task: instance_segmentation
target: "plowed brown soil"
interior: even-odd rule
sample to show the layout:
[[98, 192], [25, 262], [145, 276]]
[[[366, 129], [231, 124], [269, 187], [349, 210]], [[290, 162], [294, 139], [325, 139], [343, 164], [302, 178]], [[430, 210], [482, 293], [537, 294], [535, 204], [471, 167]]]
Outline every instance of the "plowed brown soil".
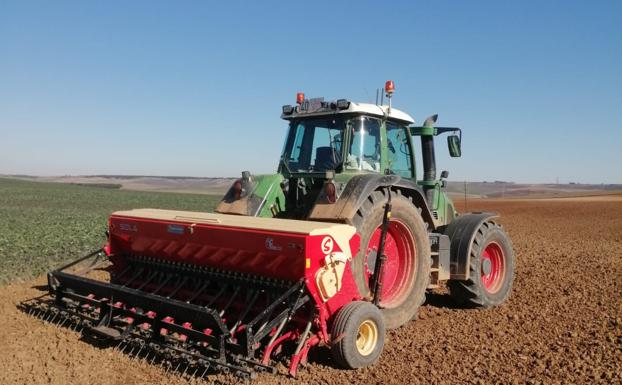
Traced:
[[[371, 368], [355, 371], [348, 371], [332, 368], [328, 350], [319, 350], [310, 366], [300, 369], [298, 380], [293, 381], [283, 375], [259, 375], [255, 384], [293, 383], [300, 384], [375, 384], [384, 383], [441, 384], [622, 384], [622, 202], [598, 199], [575, 201], [470, 201], [469, 210], [494, 210], [502, 213], [502, 221], [511, 235], [517, 257], [516, 277], [513, 294], [507, 305], [491, 310], [458, 309], [443, 291], [430, 295], [419, 320], [389, 334], [385, 350], [379, 363]], [[197, 379], [188, 380], [162, 371], [141, 361], [135, 361], [111, 349], [100, 349], [80, 340], [78, 334], [27, 316], [16, 308], [19, 302], [41, 293], [33, 286], [45, 284], [42, 278], [35, 281], [9, 285], [0, 289], [0, 384], [168, 384], [205, 383]], [[235, 378], [211, 375], [206, 381], [233, 383]]]

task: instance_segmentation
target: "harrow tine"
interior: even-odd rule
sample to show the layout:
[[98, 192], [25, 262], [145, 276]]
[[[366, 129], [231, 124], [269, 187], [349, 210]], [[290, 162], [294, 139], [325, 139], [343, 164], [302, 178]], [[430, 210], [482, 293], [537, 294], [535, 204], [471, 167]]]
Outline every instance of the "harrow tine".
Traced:
[[221, 288], [215, 296], [203, 307], [208, 308], [225, 292], [225, 291], [228, 287], [228, 285], [225, 285], [221, 287]]
[[130, 265], [128, 265], [122, 272], [118, 274], [115, 278], [117, 281], [127, 272], [131, 269], [132, 266]]
[[147, 278], [147, 279], [143, 281], [143, 282], [137, 289], [137, 290], [141, 290], [153, 280], [159, 274], [157, 271], [153, 271]]
[[188, 280], [188, 277], [184, 277], [181, 281], [181, 283], [177, 286], [175, 288], [166, 298], [170, 299], [170, 298], [174, 297], [177, 293], [185, 284]]
[[124, 284], [121, 286], [127, 287], [137, 278], [141, 275], [144, 270], [144, 268], [140, 267], [129, 280]]
[[246, 317], [248, 313], [253, 307], [259, 296], [260, 292], [261, 291], [252, 291], [252, 296], [249, 302], [248, 301], [248, 305], [241, 314], [233, 326], [230, 331], [232, 335], [238, 327], [242, 322], [245, 317]]
[[299, 354], [303, 347], [303, 345], [306, 341], [309, 333], [311, 329], [313, 320], [313, 317], [311, 317], [308, 322], [304, 330], [304, 331], [300, 337], [300, 339], [294, 354], [294, 356]]
[[153, 294], [155, 294], [165, 286], [170, 280], [173, 276], [172, 274], [167, 274], [162, 282], [152, 293]]
[[207, 281], [203, 283], [203, 285], [198, 289], [197, 289], [194, 295], [185, 302], [188, 303], [189, 303], [200, 296], [205, 290], [209, 284], [211, 282]]
[[223, 317], [226, 311], [233, 302], [237, 296], [240, 290], [240, 289], [239, 285], [234, 291], [229, 300], [223, 309], [219, 312], [219, 316], [222, 317]]
[[283, 318], [283, 319], [279, 325], [275, 333], [270, 340], [267, 346], [272, 346], [280, 334], [287, 321], [287, 318]]

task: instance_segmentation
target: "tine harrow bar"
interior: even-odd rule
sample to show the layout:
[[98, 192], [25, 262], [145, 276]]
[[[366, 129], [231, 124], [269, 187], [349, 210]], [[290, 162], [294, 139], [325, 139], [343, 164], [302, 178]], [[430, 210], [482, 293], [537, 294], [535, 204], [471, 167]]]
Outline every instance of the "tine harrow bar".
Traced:
[[[49, 296], [22, 303], [24, 311], [50, 322], [83, 332], [86, 339], [102, 344], [114, 344], [117, 349], [136, 358], [159, 364], [167, 371], [205, 375], [211, 371], [228, 372], [247, 378], [253, 378], [256, 371], [274, 372], [275, 368], [269, 364], [272, 350], [289, 336], [295, 341], [299, 334], [296, 330], [305, 330], [300, 340], [297, 354], [308, 336], [311, 325], [308, 314], [314, 314], [303, 280], [293, 282], [224, 271], [211, 268], [170, 262], [138, 256], [126, 257], [127, 265], [118, 273], [111, 272], [110, 283], [84, 276], [94, 269], [101, 266], [103, 253], [99, 250], [48, 273]], [[79, 263], [89, 262], [90, 266], [77, 275], [66, 271]]]

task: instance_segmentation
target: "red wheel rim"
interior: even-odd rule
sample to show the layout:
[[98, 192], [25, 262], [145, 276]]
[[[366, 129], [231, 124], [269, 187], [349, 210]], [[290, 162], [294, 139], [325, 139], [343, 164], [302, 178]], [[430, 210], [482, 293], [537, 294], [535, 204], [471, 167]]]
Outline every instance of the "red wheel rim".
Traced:
[[[391, 220], [388, 229], [384, 249], [384, 253], [387, 257], [384, 264], [381, 297], [381, 306], [387, 308], [392, 308], [401, 305], [410, 292], [414, 281], [412, 278], [415, 274], [416, 266], [415, 262], [417, 255], [412, 236], [410, 230], [402, 223], [397, 220]], [[382, 230], [380, 225], [370, 237], [366, 251], [366, 262], [369, 255], [377, 252]], [[373, 273], [368, 271], [368, 278]]]
[[505, 275], [505, 262], [503, 250], [499, 244], [495, 242], [490, 242], [483, 250], [480, 263], [481, 277], [482, 282], [486, 290], [490, 293], [495, 293], [499, 291]]

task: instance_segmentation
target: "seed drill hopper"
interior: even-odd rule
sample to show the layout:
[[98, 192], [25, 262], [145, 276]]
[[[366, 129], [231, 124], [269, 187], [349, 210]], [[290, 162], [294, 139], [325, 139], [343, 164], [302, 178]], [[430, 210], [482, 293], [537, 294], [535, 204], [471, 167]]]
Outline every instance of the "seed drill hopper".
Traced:
[[[47, 312], [45, 316], [78, 327], [95, 339], [118, 343], [124, 350], [144, 353], [172, 368], [179, 366], [194, 373], [209, 372], [210, 368], [249, 377], [256, 371], [273, 371], [272, 356], [286, 347], [292, 353], [290, 372], [294, 375], [299, 362], [305, 362], [310, 347], [330, 341], [327, 325], [337, 311], [345, 305], [361, 299], [348, 266], [360, 243], [354, 227], [344, 224], [324, 223], [163, 210], [142, 210], [115, 212], [109, 221], [109, 242], [105, 248], [50, 273], [47, 277], [53, 300], [34, 305], [35, 310]], [[76, 275], [75, 266], [106, 257], [112, 264], [106, 269], [110, 275], [109, 283], [98, 279], [98, 264], [91, 263], [88, 269]]]

